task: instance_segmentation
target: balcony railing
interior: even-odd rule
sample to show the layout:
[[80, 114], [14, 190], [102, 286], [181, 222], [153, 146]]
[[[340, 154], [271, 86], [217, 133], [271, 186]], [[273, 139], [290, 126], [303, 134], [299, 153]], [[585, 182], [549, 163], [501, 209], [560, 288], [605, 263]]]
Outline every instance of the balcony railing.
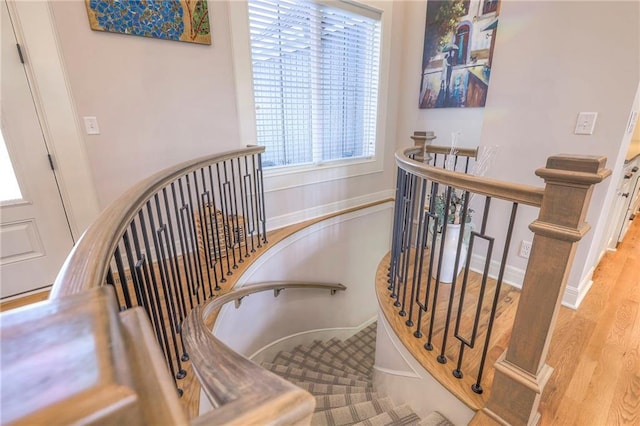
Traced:
[[[471, 391], [483, 394], [483, 375], [501, 289], [503, 284], [519, 207], [525, 205], [540, 208], [538, 219], [529, 227], [535, 234], [508, 348], [496, 364], [491, 394], [483, 413], [496, 421], [511, 424], [530, 424], [537, 414], [537, 402], [552, 369], [545, 364], [546, 352], [554, 325], [555, 313], [560, 304], [576, 245], [589, 228], [584, 219], [593, 186], [609, 175], [604, 158], [560, 156], [549, 157], [545, 168], [535, 172], [547, 182], [545, 188], [514, 184], [469, 174], [469, 157], [475, 157], [475, 150], [453, 152], [448, 148], [428, 146], [400, 150], [395, 154], [398, 168], [392, 245], [389, 265], [388, 296], [414, 339], [420, 339], [425, 354], [431, 353], [440, 364], [454, 363], [448, 370], [457, 380], [472, 374]], [[467, 362], [465, 357], [472, 349], [474, 362]], [[437, 156], [451, 156], [436, 163]]]

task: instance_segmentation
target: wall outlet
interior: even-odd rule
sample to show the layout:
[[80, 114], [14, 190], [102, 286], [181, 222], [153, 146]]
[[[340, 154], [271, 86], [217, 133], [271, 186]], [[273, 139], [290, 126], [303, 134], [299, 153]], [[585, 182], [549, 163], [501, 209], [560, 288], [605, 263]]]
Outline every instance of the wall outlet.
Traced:
[[519, 256], [528, 259], [530, 255], [532, 244], [532, 242], [523, 240], [522, 239], [519, 252]]

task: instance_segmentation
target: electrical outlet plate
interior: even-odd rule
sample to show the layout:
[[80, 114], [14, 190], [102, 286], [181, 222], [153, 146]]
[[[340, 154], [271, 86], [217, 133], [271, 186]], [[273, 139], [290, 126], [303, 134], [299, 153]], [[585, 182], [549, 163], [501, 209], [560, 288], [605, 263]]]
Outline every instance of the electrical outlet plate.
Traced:
[[98, 125], [97, 118], [93, 116], [85, 116], [83, 118], [85, 126], [86, 133], [89, 135], [96, 135], [100, 134], [100, 130]]
[[523, 240], [521, 243], [520, 247], [519, 256], [528, 259], [530, 255], [532, 243], [528, 241]]
[[581, 112], [578, 116], [574, 133], [577, 135], [591, 135], [593, 134], [598, 113], [596, 112]]

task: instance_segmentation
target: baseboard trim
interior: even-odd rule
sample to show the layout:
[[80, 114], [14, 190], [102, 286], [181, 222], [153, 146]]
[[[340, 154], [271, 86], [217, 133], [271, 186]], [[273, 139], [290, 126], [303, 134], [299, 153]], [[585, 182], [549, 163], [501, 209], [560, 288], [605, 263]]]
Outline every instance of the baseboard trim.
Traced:
[[[503, 278], [503, 283], [507, 284], [516, 288], [521, 289], [523, 284], [525, 274], [525, 270], [508, 265], [505, 268], [505, 272]], [[482, 274], [485, 266], [485, 257], [474, 253], [471, 258], [470, 270]], [[498, 278], [500, 267], [500, 262], [495, 260], [491, 260], [489, 268], [489, 275], [493, 280]]]
[[265, 359], [269, 359], [279, 351], [294, 347], [301, 344], [305, 344], [317, 340], [328, 340], [332, 338], [338, 338], [344, 340], [360, 331], [376, 321], [377, 315], [354, 327], [337, 327], [317, 329], [295, 333], [278, 339], [264, 346], [253, 353], [248, 358], [255, 362], [260, 362]]
[[573, 287], [567, 286], [563, 297], [562, 304], [564, 306], [574, 310], [578, 309], [584, 298], [589, 291], [592, 286], [593, 282], [593, 275], [595, 271], [595, 266], [592, 266], [588, 272], [577, 288]]
[[281, 228], [308, 220], [320, 217], [329, 214], [371, 203], [378, 202], [386, 199], [393, 198], [395, 194], [395, 190], [390, 189], [335, 202], [278, 216], [270, 218], [268, 222], [268, 231]]

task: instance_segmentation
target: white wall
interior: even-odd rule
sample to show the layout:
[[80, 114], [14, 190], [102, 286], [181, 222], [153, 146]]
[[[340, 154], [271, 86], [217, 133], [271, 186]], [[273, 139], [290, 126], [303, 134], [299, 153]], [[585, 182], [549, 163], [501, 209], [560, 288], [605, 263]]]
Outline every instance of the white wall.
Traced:
[[[397, 139], [398, 146], [409, 145], [408, 136], [415, 130], [435, 130], [438, 137], [436, 143], [449, 142], [449, 133], [461, 129], [463, 133], [463, 145], [499, 145], [494, 165], [487, 175], [514, 182], [542, 186], [543, 182], [534, 175], [534, 170], [545, 165], [547, 157], [560, 153], [607, 156], [608, 167], [614, 170], [613, 176], [596, 188], [587, 220], [594, 228], [580, 243], [568, 285], [572, 296], [564, 301], [570, 304], [577, 301], [579, 294], [589, 284], [590, 274], [606, 244], [606, 224], [626, 150], [625, 129], [640, 77], [640, 3], [628, 1], [502, 1], [487, 102], [484, 109], [457, 109], [417, 110], [426, 7], [425, 2], [404, 2], [404, 50]], [[595, 133], [589, 136], [572, 135], [579, 111], [595, 111], [599, 113]], [[531, 239], [532, 235], [527, 226], [537, 215], [534, 209], [526, 208], [521, 212], [513, 240], [513, 251], [522, 239]], [[514, 267], [522, 269], [527, 264], [524, 259], [512, 256], [509, 261]], [[507, 211], [494, 217], [494, 223], [507, 223]]]
[[241, 144], [238, 135], [238, 121], [235, 111], [234, 85], [225, 2], [210, 2], [210, 13], [212, 17], [213, 45], [209, 46], [92, 31], [89, 25], [84, 1], [55, 1], [52, 6], [70, 83], [75, 99], [79, 116], [94, 116], [98, 118], [101, 135], [84, 137], [100, 203], [104, 206], [137, 181], [167, 166], [202, 155], [238, 148]]
[[[84, 137], [100, 203], [103, 207], [137, 181], [152, 173], [177, 162], [203, 155], [242, 147], [245, 143], [240, 137], [243, 116], [238, 114], [235, 75], [229, 17], [229, 2], [210, 0], [209, 5], [213, 42], [211, 46], [152, 39], [90, 30], [84, 1], [55, 1], [52, 6], [63, 55], [79, 116], [97, 116], [102, 134]], [[382, 118], [380, 138], [389, 140], [383, 153], [383, 169], [375, 173], [300, 186], [299, 175], [293, 174], [287, 177], [294, 188], [276, 189], [266, 180], [266, 206], [268, 217], [284, 217], [294, 212], [327, 212], [322, 206], [338, 207], [368, 200], [368, 194], [390, 194], [394, 172], [393, 158], [395, 129], [395, 96], [385, 97], [380, 102], [390, 110], [389, 118]], [[385, 12], [385, 18], [382, 71], [390, 82], [389, 93], [396, 93], [398, 61], [396, 57], [401, 51], [398, 40], [391, 39], [394, 3], [373, 1]]]
[[374, 284], [378, 263], [389, 250], [393, 204], [388, 203], [321, 222], [297, 233], [274, 246], [253, 265], [243, 276], [239, 286], [267, 281], [288, 280], [335, 282], [344, 284], [348, 290], [331, 295], [328, 291], [296, 289], [286, 290], [276, 298], [270, 293], [254, 294], [244, 299], [238, 310], [231, 304], [224, 307], [217, 320], [214, 331], [216, 336], [236, 351], [248, 356], [267, 345], [280, 339], [310, 330], [346, 327], [356, 327], [375, 317], [378, 310]]

